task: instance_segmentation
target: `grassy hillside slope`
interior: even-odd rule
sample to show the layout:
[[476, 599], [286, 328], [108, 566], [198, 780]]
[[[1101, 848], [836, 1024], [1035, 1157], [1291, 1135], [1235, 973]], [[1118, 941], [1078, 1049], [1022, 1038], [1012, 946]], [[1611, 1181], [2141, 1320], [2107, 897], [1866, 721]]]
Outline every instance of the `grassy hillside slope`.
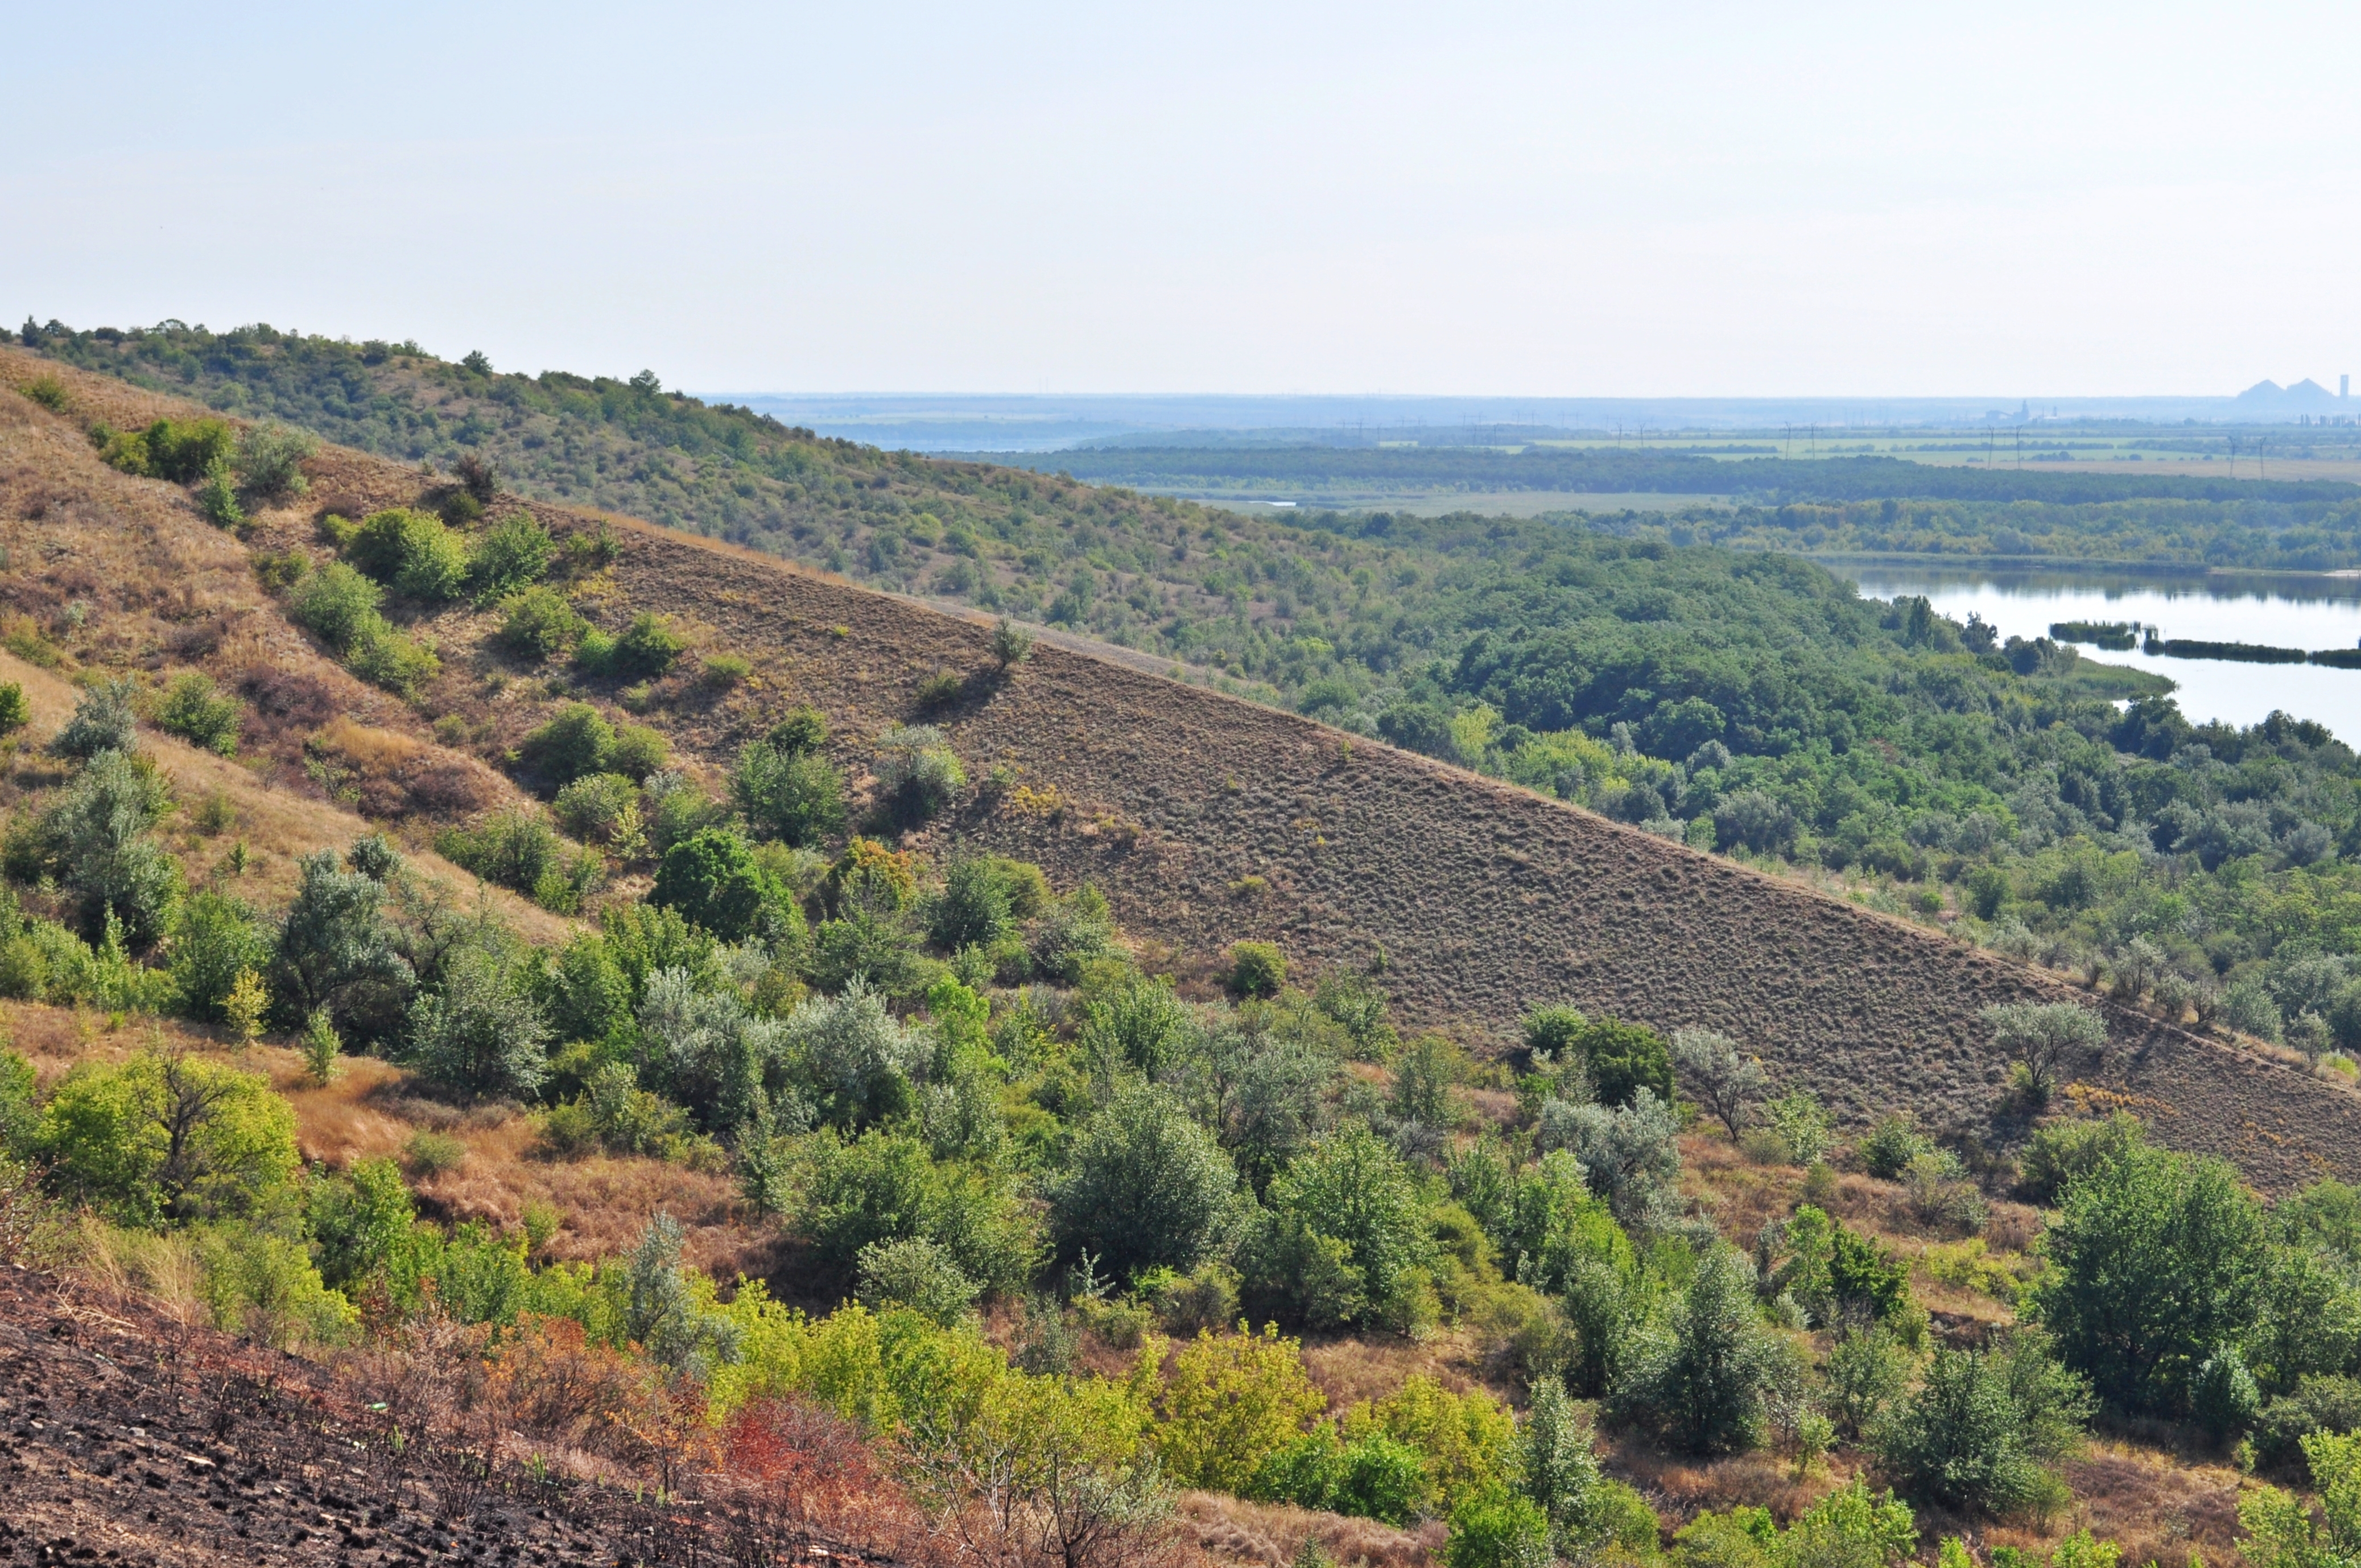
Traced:
[[[679, 676], [633, 700], [690, 757], [718, 765], [794, 701], [828, 711], [840, 760], [858, 768], [871, 738], [891, 723], [928, 717], [946, 729], [974, 778], [1004, 766], [1006, 788], [979, 790], [920, 842], [939, 853], [955, 838], [1015, 850], [1042, 862], [1061, 885], [1087, 878], [1109, 886], [1136, 932], [1170, 945], [1176, 969], [1210, 965], [1209, 944], [1251, 929], [1314, 965], [1384, 965], [1383, 981], [1412, 1020], [1463, 1016], [1499, 1036], [1531, 1005], [1565, 999], [1666, 1026], [1698, 1022], [1739, 1034], [1787, 1081], [1807, 1083], [1855, 1118], [1908, 1104], [1934, 1122], [1983, 1129], [2004, 1076], [1978, 1017], [1987, 1003], [2066, 989], [2047, 976], [1563, 805], [1311, 722], [1049, 647], [1004, 682], [986, 677], [988, 629], [718, 543], [625, 521], [613, 565], [576, 589], [586, 613], [612, 630], [642, 610], [671, 614], [701, 649], [747, 659], [747, 676], [724, 690]], [[2087, 1075], [2103, 1094], [2129, 1096], [2174, 1143], [2234, 1155], [2259, 1182], [2284, 1187], [2323, 1168], [2361, 1173], [2361, 1100], [2338, 1087], [2121, 1009], [2108, 1058]], [[613, 706], [616, 682], [519, 681], [488, 638], [496, 615], [455, 608], [418, 622], [442, 644], [445, 671], [420, 701], [440, 734], [496, 758], [564, 692]], [[310, 513], [417, 503], [436, 485], [413, 468], [333, 450], [313, 461], [313, 503], [263, 518], [250, 543], [258, 553], [313, 549]], [[125, 424], [163, 405], [113, 380], [75, 378], [73, 398]], [[583, 533], [594, 520], [553, 505], [529, 504], [555, 533]], [[962, 677], [958, 696], [930, 710], [918, 685], [943, 670]], [[43, 367], [14, 351], [0, 356], [0, 378], [23, 385]]]

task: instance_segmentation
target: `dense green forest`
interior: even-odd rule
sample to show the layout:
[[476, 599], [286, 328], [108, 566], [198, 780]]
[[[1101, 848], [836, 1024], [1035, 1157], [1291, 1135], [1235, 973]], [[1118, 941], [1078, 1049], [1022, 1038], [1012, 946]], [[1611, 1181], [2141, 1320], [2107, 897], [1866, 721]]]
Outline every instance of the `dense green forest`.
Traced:
[[[932, 592], [1186, 661], [1238, 691], [1577, 801], [1693, 843], [1837, 876], [1875, 903], [2157, 993], [2171, 1007], [2224, 1008], [2240, 1027], [2308, 1046], [2361, 1045], [2361, 988], [2345, 963], [2361, 953], [2361, 769], [2349, 747], [2312, 724], [2279, 720], [2246, 730], [2187, 725], [2153, 676], [2086, 663], [2064, 644], [2011, 642], [1936, 618], [1923, 603], [1867, 601], [1827, 569], [1793, 556], [1695, 543], [1727, 521], [1744, 543], [1808, 516], [1794, 542], [1835, 524], [1855, 543], [1938, 518], [2014, 519], [2053, 530], [2089, 510], [1905, 501], [1676, 519], [1536, 520], [1311, 513], [1284, 525], [1024, 473], [879, 453], [631, 383], [508, 377], [380, 345], [170, 327], [148, 334], [34, 334], [42, 348], [260, 414], [303, 415], [315, 380], [348, 388], [315, 427], [342, 440], [400, 429], [439, 454], [487, 453], [519, 488], [542, 488], [545, 455], [572, 446], [629, 453], [601, 504], [691, 503], [717, 491], [742, 509], [684, 521], [889, 587]], [[2113, 502], [2099, 510], [2212, 506], [2178, 502]]]

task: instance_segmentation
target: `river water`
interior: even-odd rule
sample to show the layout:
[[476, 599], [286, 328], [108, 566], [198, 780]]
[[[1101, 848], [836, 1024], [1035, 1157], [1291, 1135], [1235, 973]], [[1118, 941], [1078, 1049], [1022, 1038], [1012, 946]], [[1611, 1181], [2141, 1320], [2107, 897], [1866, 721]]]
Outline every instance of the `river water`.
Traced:
[[[1830, 569], [1856, 582], [1864, 596], [1888, 600], [1898, 595], [1926, 595], [1939, 612], [1961, 622], [1976, 612], [2005, 636], [2038, 637], [2059, 621], [2138, 622], [2170, 637], [2319, 650], [2361, 646], [2361, 579], [2301, 575], [2202, 576], [2130, 572], [2070, 573], [1833, 563]], [[2081, 646], [2083, 658], [2158, 673], [2176, 682], [2180, 710], [2193, 722], [2219, 719], [2242, 726], [2258, 722], [2275, 709], [2323, 723], [2348, 743], [2361, 744], [2361, 670], [2180, 659]]]

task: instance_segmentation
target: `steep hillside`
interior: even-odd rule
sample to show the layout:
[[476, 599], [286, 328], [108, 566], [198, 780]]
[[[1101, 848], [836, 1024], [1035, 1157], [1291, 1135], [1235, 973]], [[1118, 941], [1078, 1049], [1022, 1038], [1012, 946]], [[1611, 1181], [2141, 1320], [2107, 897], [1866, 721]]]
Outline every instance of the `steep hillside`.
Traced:
[[[453, 742], [500, 759], [562, 694], [633, 707], [690, 756], [718, 767], [793, 702], [818, 703], [833, 721], [838, 757], [858, 773], [882, 729], [922, 717], [942, 726], [982, 787], [916, 841], [939, 852], [959, 839], [1039, 861], [1060, 884], [1089, 878], [1109, 887], [1136, 933], [1169, 944], [1181, 970], [1211, 965], [1213, 947], [1246, 929], [1270, 936], [1313, 966], [1376, 967], [1411, 1019], [1466, 1018], [1499, 1039], [1527, 1007], [1564, 999], [1665, 1026], [1698, 1023], [1728, 1029], [1762, 1052], [1783, 1080], [1809, 1085], [1856, 1119], [1900, 1104], [1977, 1135], [1989, 1135], [2004, 1074], [1978, 1014], [1992, 1001], [2066, 992], [2058, 980], [1533, 795], [1303, 720], [1051, 647], [1001, 679], [991, 674], [988, 628], [792, 568], [747, 550], [617, 521], [613, 561], [574, 588], [584, 612], [613, 630], [639, 612], [668, 613], [707, 655], [747, 660], [742, 677], [718, 684], [684, 671], [649, 687], [586, 676], [523, 681], [490, 640], [497, 614], [455, 608], [417, 622], [439, 640], [445, 667], [418, 706]], [[2341, 1087], [2122, 1009], [2106, 1059], [2086, 1073], [2100, 1096], [2139, 1106], [2175, 1144], [2233, 1155], [2263, 1184], [2285, 1187], [2323, 1169], [2361, 1174], [2361, 1102]], [[260, 519], [248, 543], [259, 554], [318, 550], [312, 518], [429, 499], [440, 482], [384, 460], [331, 450], [313, 460], [313, 500]], [[76, 378], [71, 391], [82, 411], [130, 424], [167, 406], [116, 382]], [[555, 533], [590, 537], [593, 520], [543, 503], [527, 504]], [[41, 367], [16, 353], [0, 357], [0, 376], [22, 385]], [[63, 461], [75, 433], [60, 420], [50, 435]], [[920, 683], [944, 671], [956, 678], [922, 702]]]

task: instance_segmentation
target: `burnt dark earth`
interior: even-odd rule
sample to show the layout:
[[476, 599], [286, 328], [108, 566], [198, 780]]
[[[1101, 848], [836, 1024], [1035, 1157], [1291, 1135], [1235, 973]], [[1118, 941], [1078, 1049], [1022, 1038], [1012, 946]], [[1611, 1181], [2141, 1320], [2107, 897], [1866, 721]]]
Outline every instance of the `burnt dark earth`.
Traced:
[[764, 1568], [811, 1554], [815, 1535], [752, 1530], [730, 1510], [676, 1500], [659, 1507], [645, 1491], [531, 1476], [508, 1457], [487, 1468], [479, 1453], [445, 1443], [390, 1441], [394, 1418], [371, 1411], [367, 1392], [321, 1365], [174, 1322], [144, 1301], [114, 1299], [22, 1268], [0, 1266], [0, 1565], [335, 1565], [338, 1568], [462, 1563], [495, 1568], [642, 1568], [736, 1560]]

